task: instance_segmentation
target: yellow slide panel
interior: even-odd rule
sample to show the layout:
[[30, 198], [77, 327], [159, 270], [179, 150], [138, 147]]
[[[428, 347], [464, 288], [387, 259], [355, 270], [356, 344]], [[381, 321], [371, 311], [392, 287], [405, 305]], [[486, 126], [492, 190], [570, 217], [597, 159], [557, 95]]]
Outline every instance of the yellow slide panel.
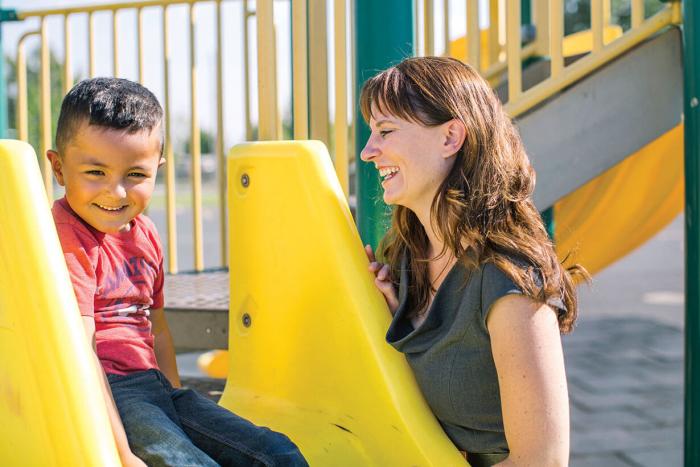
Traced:
[[376, 290], [356, 227], [325, 147], [318, 141], [247, 143], [233, 148], [228, 157], [230, 260], [229, 376], [220, 404], [258, 423], [286, 433], [296, 442], [312, 466], [441, 466], [466, 465], [463, 458], [445, 435], [421, 395], [411, 371], [402, 355], [385, 343], [384, 337], [391, 318], [381, 294]]
[[94, 367], [90, 359], [91, 350], [85, 337], [82, 324], [33, 149], [27, 143], [0, 139], [0, 172], [3, 176], [0, 193], [0, 464], [23, 466], [114, 466], [120, 465]]
[[674, 219], [683, 209], [684, 189], [683, 146], [683, 126], [679, 125], [650, 143], [639, 151], [570, 194], [555, 204], [555, 242], [561, 259], [571, 252], [570, 261], [578, 262], [594, 274], [630, 252], [647, 241]]

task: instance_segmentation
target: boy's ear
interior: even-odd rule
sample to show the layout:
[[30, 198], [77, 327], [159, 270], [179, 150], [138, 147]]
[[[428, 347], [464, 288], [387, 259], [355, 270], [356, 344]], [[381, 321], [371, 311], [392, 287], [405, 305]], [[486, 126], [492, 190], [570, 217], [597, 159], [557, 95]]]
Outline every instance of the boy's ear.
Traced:
[[166, 163], [166, 159], [162, 156], [161, 155], [158, 165], [159, 168]]
[[52, 150], [47, 150], [47, 157], [50, 161], [52, 169], [57, 181], [61, 186], [65, 186], [64, 180], [64, 176], [62, 170], [62, 163], [61, 159], [59, 155], [56, 151]]

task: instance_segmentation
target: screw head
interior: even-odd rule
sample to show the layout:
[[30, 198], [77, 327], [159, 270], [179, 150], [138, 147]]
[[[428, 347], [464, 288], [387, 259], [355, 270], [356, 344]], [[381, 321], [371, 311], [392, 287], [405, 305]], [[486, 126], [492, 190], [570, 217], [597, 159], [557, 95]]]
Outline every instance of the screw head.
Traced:
[[243, 324], [246, 328], [251, 326], [252, 322], [252, 320], [249, 314], [248, 313], [244, 313], [242, 317], [242, 322]]
[[248, 174], [244, 173], [241, 177], [241, 183], [244, 188], [246, 188], [249, 186], [250, 180]]

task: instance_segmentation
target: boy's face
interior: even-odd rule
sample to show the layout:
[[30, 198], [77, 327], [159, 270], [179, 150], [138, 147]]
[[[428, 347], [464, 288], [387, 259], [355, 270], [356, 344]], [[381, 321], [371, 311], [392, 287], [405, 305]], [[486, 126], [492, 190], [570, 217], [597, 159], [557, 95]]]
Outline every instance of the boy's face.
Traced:
[[85, 221], [99, 231], [106, 233], [115, 233], [130, 230], [130, 221], [146, 208], [153, 193], [157, 170], [165, 161], [161, 156], [160, 128], [154, 128], [151, 132], [143, 131], [132, 134], [123, 131], [82, 124], [65, 149], [65, 153], [61, 154], [51, 150], [47, 152], [55, 175], [60, 185], [65, 186], [66, 198], [72, 209]]

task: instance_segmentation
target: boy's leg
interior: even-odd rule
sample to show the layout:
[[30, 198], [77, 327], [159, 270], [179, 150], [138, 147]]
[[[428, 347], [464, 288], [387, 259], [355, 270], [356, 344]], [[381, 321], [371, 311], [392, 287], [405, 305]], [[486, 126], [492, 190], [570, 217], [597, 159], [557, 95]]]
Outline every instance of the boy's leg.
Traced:
[[169, 383], [163, 384], [164, 377], [152, 370], [125, 376], [108, 375], [110, 386], [131, 448], [135, 455], [151, 466], [217, 466], [218, 464], [193, 444], [178, 422], [178, 418], [170, 396]]
[[240, 465], [263, 466], [307, 466], [307, 463], [294, 443], [286, 436], [264, 427], [259, 427], [209, 400], [192, 390], [178, 389], [173, 392], [173, 401], [183, 428], [193, 442], [222, 466]]

